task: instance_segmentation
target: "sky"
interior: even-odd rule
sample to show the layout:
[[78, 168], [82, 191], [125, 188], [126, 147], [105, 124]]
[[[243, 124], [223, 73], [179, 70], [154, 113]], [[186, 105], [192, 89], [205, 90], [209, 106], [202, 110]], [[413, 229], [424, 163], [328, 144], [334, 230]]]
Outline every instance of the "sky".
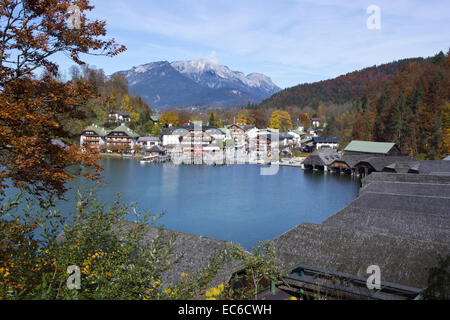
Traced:
[[[282, 88], [329, 79], [363, 68], [405, 58], [431, 56], [441, 51], [448, 52], [450, 45], [450, 1], [446, 0], [373, 0], [369, 1], [335, 0], [173, 0], [90, 0], [95, 7], [89, 17], [107, 21], [108, 36], [127, 47], [127, 51], [113, 58], [85, 56], [84, 61], [110, 74], [154, 61], [172, 61], [203, 59], [228, 66], [232, 70], [248, 73], [257, 72], [269, 76], [275, 84]], [[60, 66], [61, 72], [67, 76], [69, 67], [74, 63], [64, 56], [58, 56], [54, 59]], [[378, 6], [380, 19], [374, 19], [374, 11], [366, 11], [370, 5]]]

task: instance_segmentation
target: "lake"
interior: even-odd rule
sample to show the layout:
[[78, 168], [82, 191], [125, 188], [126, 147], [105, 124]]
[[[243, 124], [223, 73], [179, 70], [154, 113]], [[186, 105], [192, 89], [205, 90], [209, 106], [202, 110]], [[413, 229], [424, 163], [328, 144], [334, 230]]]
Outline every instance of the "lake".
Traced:
[[[327, 174], [320, 172], [303, 171], [297, 167], [280, 167], [278, 174], [271, 176], [261, 176], [259, 165], [202, 166], [176, 166], [171, 163], [163, 164], [141, 164], [137, 161], [111, 158], [105, 158], [101, 160], [104, 167], [103, 177], [107, 184], [98, 188], [98, 198], [109, 202], [120, 192], [125, 203], [138, 202], [140, 207], [156, 213], [165, 211], [165, 216], [157, 222], [168, 229], [239, 243], [244, 247], [249, 249], [253, 247], [261, 240], [270, 240], [303, 222], [320, 223], [344, 207], [356, 198], [359, 188], [359, 180], [346, 175]], [[86, 182], [83, 178], [71, 183], [73, 189], [86, 187]], [[64, 203], [59, 207], [68, 208], [71, 203]], [[67, 198], [73, 198], [74, 191], [68, 193]]]

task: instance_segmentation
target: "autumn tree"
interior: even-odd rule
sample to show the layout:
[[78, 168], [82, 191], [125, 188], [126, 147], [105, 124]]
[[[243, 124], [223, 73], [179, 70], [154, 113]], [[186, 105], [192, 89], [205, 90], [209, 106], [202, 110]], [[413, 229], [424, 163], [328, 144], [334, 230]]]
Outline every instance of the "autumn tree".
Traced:
[[178, 126], [179, 124], [179, 120], [178, 116], [176, 112], [172, 110], [165, 110], [161, 116], [160, 115], [159, 121], [163, 127], [166, 127], [170, 125], [174, 126]]
[[305, 129], [310, 127], [311, 125], [311, 118], [309, 114], [307, 113], [303, 113], [298, 116], [299, 121], [301, 122]]
[[240, 110], [237, 117], [237, 124], [244, 125], [249, 124], [249, 111], [246, 109], [242, 109], [244, 110]]
[[258, 128], [264, 128], [268, 127], [268, 118], [263, 110], [259, 110], [258, 109], [254, 110], [250, 110], [249, 113], [250, 124], [251, 124], [257, 127]]
[[284, 132], [288, 130], [292, 127], [292, 121], [290, 116], [288, 112], [287, 111], [279, 110], [275, 110], [272, 114], [270, 122], [270, 127], [274, 129], [278, 129], [281, 131], [279, 132]]
[[[96, 94], [91, 85], [81, 81], [74, 80], [64, 83], [57, 79], [58, 67], [51, 59], [56, 54], [65, 55], [78, 64], [83, 64], [81, 54], [103, 55], [112, 57], [126, 49], [106, 37], [105, 21], [90, 21], [85, 14], [93, 9], [87, 0], [80, 1], [60, 0], [9, 0], [0, 2], [0, 156], [4, 170], [0, 174], [0, 185], [4, 190], [8, 179], [15, 186], [26, 190], [40, 199], [55, 195], [61, 198], [66, 190], [65, 183], [76, 176], [81, 170], [68, 172], [67, 167], [73, 164], [83, 164], [93, 168], [95, 172], [85, 175], [89, 178], [98, 178], [101, 167], [94, 155], [80, 152], [78, 148], [70, 143], [72, 136], [63, 125], [65, 119], [81, 119], [86, 116], [78, 108]], [[68, 24], [72, 17], [69, 8], [76, 5], [79, 13], [79, 25], [71, 29]], [[36, 72], [44, 72], [42, 77], [36, 78]]]

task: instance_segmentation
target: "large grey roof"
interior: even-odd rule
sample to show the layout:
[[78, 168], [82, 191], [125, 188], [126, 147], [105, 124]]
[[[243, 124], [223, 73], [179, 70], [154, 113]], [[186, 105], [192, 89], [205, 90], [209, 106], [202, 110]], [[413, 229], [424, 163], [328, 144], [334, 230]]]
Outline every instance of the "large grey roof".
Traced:
[[373, 173], [363, 179], [359, 197], [337, 213], [324, 221], [322, 225], [302, 224], [278, 237], [274, 241], [280, 263], [290, 266], [300, 263], [331, 271], [343, 272], [359, 276], [366, 276], [365, 271], [369, 265], [375, 264], [380, 266], [383, 280], [419, 288], [427, 286], [428, 268], [436, 266], [438, 255], [445, 256], [450, 254], [450, 177], [429, 175]]
[[388, 165], [383, 168], [383, 172], [385, 170], [391, 170], [395, 172], [396, 173], [414, 173], [418, 172], [418, 169], [420, 162], [416, 160], [400, 160], [402, 161], [397, 161]]
[[[394, 163], [398, 161], [411, 161], [415, 160], [407, 156], [383, 156], [381, 157], [371, 157], [366, 159], [360, 160], [360, 163], [366, 163], [373, 167], [376, 171], [381, 172], [385, 167]], [[356, 167], [358, 164], [357, 162]]]
[[431, 214], [422, 212], [412, 212], [387, 209], [380, 209], [363, 207], [359, 207], [355, 205], [350, 205], [324, 221], [323, 225], [349, 229], [355, 229], [359, 230], [420, 240], [446, 243], [450, 243], [450, 217], [442, 215]]
[[420, 175], [421, 174], [445, 175], [450, 176], [450, 162], [445, 160], [427, 160], [425, 161], [421, 161], [421, 162], [418, 169]]
[[437, 184], [450, 184], [450, 177], [446, 176], [425, 175], [415, 174], [407, 174], [385, 173], [373, 173], [368, 176], [364, 177], [361, 181], [363, 186], [364, 186], [376, 181], [404, 182], [408, 183]]
[[381, 270], [382, 280], [420, 288], [426, 287], [428, 275], [426, 269], [437, 265], [438, 255], [445, 255], [450, 253], [449, 244], [438, 243], [427, 241], [422, 241], [364, 231], [309, 224], [304, 223], [273, 240], [277, 253], [278, 263], [288, 266], [292, 266], [299, 263], [317, 267], [332, 271], [342, 272], [359, 276], [367, 277], [367, 268], [372, 265], [378, 265]]
[[353, 202], [352, 205], [371, 208], [396, 210], [414, 212], [420, 212], [436, 214], [444, 214], [450, 216], [450, 198], [423, 196], [405, 195], [389, 194], [366, 192], [368, 193], [364, 193]]
[[437, 197], [450, 198], [450, 185], [434, 184], [425, 184], [417, 182], [402, 183], [398, 182], [379, 181], [375, 181], [371, 183], [362, 187], [359, 193], [361, 195], [367, 193], [380, 193], [402, 195], [409, 195], [418, 197], [423, 196]]

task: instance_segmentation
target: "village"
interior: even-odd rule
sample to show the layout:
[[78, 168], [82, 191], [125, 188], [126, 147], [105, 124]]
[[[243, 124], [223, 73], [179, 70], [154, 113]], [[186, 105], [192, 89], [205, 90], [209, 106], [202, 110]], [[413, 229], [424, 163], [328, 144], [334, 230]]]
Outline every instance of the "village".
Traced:
[[[109, 114], [109, 118], [120, 125], [110, 131], [93, 123], [80, 133], [80, 146], [90, 149], [101, 154], [136, 158], [143, 163], [159, 163], [171, 161], [176, 164], [213, 165], [236, 164], [275, 164], [300, 167], [303, 169], [339, 173], [358, 176], [366, 176], [373, 172], [402, 173], [443, 173], [450, 172], [449, 161], [419, 161], [409, 156], [402, 154], [398, 146], [392, 142], [352, 141], [341, 151], [339, 151], [339, 137], [321, 137], [323, 125], [318, 118], [312, 119], [312, 127], [306, 129], [298, 120], [294, 129], [284, 132], [269, 128], [258, 128], [252, 125], [233, 124], [219, 128], [199, 123], [191, 123], [187, 126], [179, 127], [170, 125], [162, 130], [159, 136], [140, 136], [126, 125], [131, 120], [126, 112], [118, 111]], [[155, 117], [153, 121], [157, 122], [159, 118]]]

